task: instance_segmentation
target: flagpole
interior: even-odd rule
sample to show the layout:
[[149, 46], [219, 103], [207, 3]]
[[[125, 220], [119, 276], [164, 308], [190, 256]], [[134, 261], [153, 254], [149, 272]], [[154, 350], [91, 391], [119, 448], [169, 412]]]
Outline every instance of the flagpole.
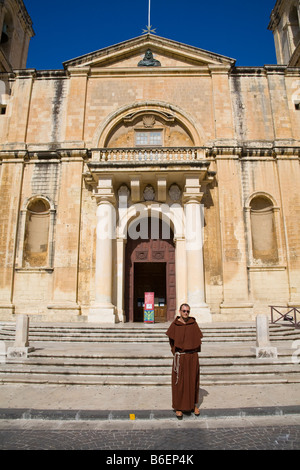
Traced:
[[151, 0], [149, 0], [148, 15], [148, 29], [150, 32], [151, 22]]
[[148, 0], [148, 25], [147, 25], [145, 30], [143, 30], [143, 33], [151, 34], [152, 33], [156, 34], [156, 28], [152, 29], [151, 24], [151, 0]]

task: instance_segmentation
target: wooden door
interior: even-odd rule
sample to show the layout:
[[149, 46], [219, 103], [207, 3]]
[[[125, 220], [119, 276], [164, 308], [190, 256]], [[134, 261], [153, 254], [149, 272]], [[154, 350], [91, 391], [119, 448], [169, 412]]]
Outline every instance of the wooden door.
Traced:
[[[139, 321], [143, 321], [143, 314], [142, 305], [140, 305], [140, 311], [137, 310], [137, 302], [139, 298], [139, 305], [145, 291], [153, 291], [157, 290], [157, 294], [163, 293], [160, 288], [165, 284], [165, 297], [161, 295], [161, 297], [166, 299], [165, 305], [156, 305], [155, 321], [160, 322], [173, 320], [176, 312], [176, 290], [175, 267], [175, 248], [173, 240], [173, 235], [171, 232], [170, 239], [141, 239], [133, 240], [129, 237], [126, 245], [125, 266], [125, 308], [126, 318], [128, 322]], [[144, 263], [144, 266], [138, 267], [140, 263]], [[156, 281], [152, 278], [150, 282], [151, 277], [156, 276]], [[158, 267], [161, 262], [161, 268]], [[144, 276], [144, 281], [141, 277]], [[149, 263], [148, 267], [145, 265]]]
[[134, 321], [143, 321], [143, 312], [144, 292], [154, 292], [155, 296], [155, 322], [166, 322], [167, 318], [167, 300], [166, 277], [166, 262], [136, 262], [134, 265], [134, 281], [133, 304], [133, 315]]

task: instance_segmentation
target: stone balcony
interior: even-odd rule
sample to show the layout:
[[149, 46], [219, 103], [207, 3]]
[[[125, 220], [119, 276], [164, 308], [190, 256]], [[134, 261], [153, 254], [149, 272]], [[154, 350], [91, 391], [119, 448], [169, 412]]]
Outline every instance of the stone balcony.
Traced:
[[[148, 181], [153, 179], [155, 174], [159, 173], [161, 175], [168, 173], [170, 181], [173, 179], [178, 182], [183, 178], [185, 173], [190, 171], [198, 173], [201, 181], [214, 179], [215, 172], [209, 170], [211, 163], [211, 159], [207, 158], [205, 148], [199, 147], [137, 147], [133, 148], [101, 148], [91, 150], [91, 158], [86, 163], [84, 174], [85, 181], [92, 186], [97, 185], [100, 175], [113, 173], [115, 182], [119, 180], [125, 181], [124, 176], [128, 176], [137, 172], [144, 174]], [[173, 173], [173, 177], [169, 176]]]
[[147, 147], [137, 147], [133, 148], [105, 148], [92, 150], [92, 163], [109, 164], [117, 163], [122, 164], [144, 164], [148, 165], [163, 164], [197, 163], [210, 164], [205, 159], [205, 149], [201, 147], [155, 147], [151, 148]]

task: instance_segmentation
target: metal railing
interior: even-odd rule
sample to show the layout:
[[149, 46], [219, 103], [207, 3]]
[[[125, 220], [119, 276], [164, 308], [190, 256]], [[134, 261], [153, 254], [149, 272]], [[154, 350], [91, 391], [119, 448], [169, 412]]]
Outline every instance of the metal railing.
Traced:
[[[292, 324], [295, 328], [300, 328], [300, 311], [299, 309], [295, 307], [279, 306], [270, 306], [271, 310], [271, 323], [274, 324], [278, 322], [283, 319], [283, 321], [287, 321]], [[281, 313], [283, 312], [278, 310], [278, 309], [285, 310], [283, 309], [288, 310], [284, 313]], [[299, 321], [297, 321], [297, 314], [299, 315], [298, 317]], [[279, 316], [276, 320], [275, 317], [279, 315]]]

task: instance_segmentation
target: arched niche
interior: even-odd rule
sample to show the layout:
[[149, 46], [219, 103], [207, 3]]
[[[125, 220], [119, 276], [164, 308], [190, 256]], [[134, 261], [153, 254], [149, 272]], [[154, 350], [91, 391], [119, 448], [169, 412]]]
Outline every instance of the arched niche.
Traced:
[[111, 131], [107, 137], [105, 142], [104, 147], [109, 148], [123, 148], [146, 147], [189, 147], [195, 145], [192, 137], [189, 131], [173, 114], [161, 112], [154, 110], [144, 110], [135, 113], [131, 113], [125, 116]]
[[92, 143], [93, 148], [131, 148], [136, 147], [136, 132], [141, 132], [162, 131], [162, 140], [159, 146], [170, 147], [188, 147], [192, 146], [201, 147], [205, 140], [205, 135], [203, 130], [199, 124], [195, 123], [192, 117], [177, 107], [168, 103], [151, 101], [134, 103], [119, 109], [107, 117], [105, 121], [101, 123], [95, 133]]
[[268, 196], [264, 194], [257, 194], [253, 196], [249, 202], [252, 242], [252, 252], [254, 260], [259, 260], [263, 263], [277, 264], [279, 260], [276, 221], [274, 210], [275, 209], [273, 200]]
[[37, 198], [30, 201], [27, 207], [27, 211], [25, 225], [25, 232], [23, 256], [23, 260], [24, 266], [31, 267], [42, 267], [48, 265], [49, 234], [50, 224], [50, 203], [45, 199]]

